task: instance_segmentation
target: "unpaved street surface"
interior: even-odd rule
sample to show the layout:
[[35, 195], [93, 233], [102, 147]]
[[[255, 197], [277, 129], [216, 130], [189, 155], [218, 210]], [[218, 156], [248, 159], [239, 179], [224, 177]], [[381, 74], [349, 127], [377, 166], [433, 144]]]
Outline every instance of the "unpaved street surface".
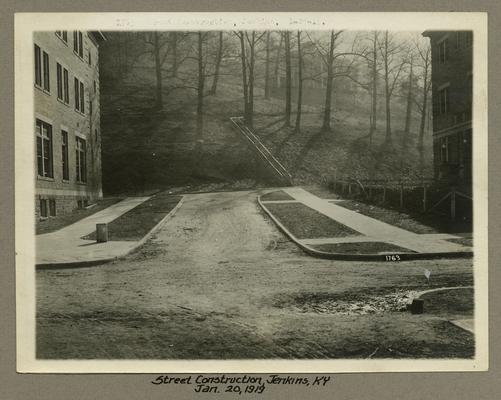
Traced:
[[[283, 236], [255, 203], [258, 192], [227, 192], [186, 195], [182, 206], [163, 228], [136, 253], [112, 263], [86, 268], [37, 271], [37, 356], [41, 358], [103, 358], [188, 359], [287, 358], [472, 357], [474, 352], [474, 336], [447, 322], [454, 315], [432, 314], [413, 315], [404, 311], [374, 312], [367, 308], [364, 312], [336, 312], [333, 301], [365, 303], [363, 299], [386, 298], [403, 291], [424, 290], [431, 287], [472, 285], [471, 260], [442, 260], [393, 263], [371, 262], [350, 262], [316, 259], [306, 255]], [[429, 285], [424, 277], [424, 268], [432, 271]], [[322, 308], [324, 298], [329, 307]]]

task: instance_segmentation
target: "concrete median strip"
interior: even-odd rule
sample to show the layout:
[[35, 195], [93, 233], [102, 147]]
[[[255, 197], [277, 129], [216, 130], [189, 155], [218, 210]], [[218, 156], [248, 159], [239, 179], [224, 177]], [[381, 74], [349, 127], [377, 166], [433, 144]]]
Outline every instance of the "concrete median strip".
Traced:
[[167, 219], [173, 216], [182, 204], [183, 197], [176, 206], [141, 239], [137, 241], [111, 241], [100, 243], [93, 240], [86, 240], [81, 238], [95, 230], [96, 223], [109, 223], [129, 211], [151, 198], [149, 197], [137, 197], [126, 199], [104, 210], [56, 232], [36, 236], [36, 268], [55, 268], [89, 266], [109, 262], [128, 255], [142, 245], [147, 240], [165, 223]]
[[[286, 222], [280, 220], [267, 206], [271, 201], [262, 201], [258, 196], [258, 202], [261, 207], [288, 237], [306, 252], [312, 255], [325, 258], [363, 260], [387, 261], [387, 254], [399, 254], [398, 260], [471, 257], [473, 253], [471, 248], [447, 241], [446, 239], [454, 239], [460, 236], [440, 233], [436, 234], [418, 234], [394, 226], [337, 205], [328, 200], [322, 199], [299, 187], [281, 189], [296, 201], [312, 209], [330, 219], [344, 225], [359, 234], [337, 237], [299, 238], [295, 236], [287, 226]], [[313, 247], [317, 246], [330, 247], [328, 245], [354, 244], [365, 243], [373, 247], [380, 242], [383, 249], [385, 243], [389, 247], [394, 246], [401, 251], [382, 251], [372, 254], [361, 254], [321, 251]], [[294, 201], [280, 201], [285, 206]]]

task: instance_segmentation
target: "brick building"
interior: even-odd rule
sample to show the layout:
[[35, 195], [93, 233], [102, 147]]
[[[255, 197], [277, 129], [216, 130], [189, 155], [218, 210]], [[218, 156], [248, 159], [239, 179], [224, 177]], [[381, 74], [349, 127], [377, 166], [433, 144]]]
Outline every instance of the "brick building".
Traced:
[[101, 174], [99, 76], [99, 44], [106, 38], [99, 32], [63, 31], [39, 32], [34, 34], [34, 126], [36, 141], [36, 157], [34, 161], [36, 173], [35, 197], [37, 222], [46, 218], [67, 213], [79, 207], [84, 207], [102, 196]]
[[471, 31], [427, 31], [422, 34], [430, 38], [432, 53], [432, 87], [433, 121], [434, 173], [436, 179], [443, 184], [459, 187], [471, 193], [472, 161], [472, 64], [473, 36]]

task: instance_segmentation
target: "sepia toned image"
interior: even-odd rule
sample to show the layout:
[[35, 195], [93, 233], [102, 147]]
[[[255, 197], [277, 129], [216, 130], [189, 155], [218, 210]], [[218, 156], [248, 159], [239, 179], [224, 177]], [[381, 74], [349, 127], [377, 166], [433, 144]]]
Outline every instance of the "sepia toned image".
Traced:
[[[26, 245], [18, 247], [18, 307], [18, 356], [30, 372], [67, 372], [188, 371], [194, 367], [209, 371], [249, 371], [278, 362], [271, 370], [307, 371], [314, 361], [322, 371], [467, 370], [486, 368], [487, 333], [486, 194], [486, 131], [485, 19], [469, 17], [433, 18], [416, 14], [408, 24], [386, 16], [387, 28], [370, 13], [353, 20], [314, 14], [270, 15], [210, 15], [161, 18], [109, 17], [108, 23], [85, 22], [77, 26], [52, 20], [28, 28], [29, 15], [18, 24], [18, 58], [24, 78], [16, 80], [16, 106], [30, 98], [17, 115], [16, 141], [26, 165], [16, 178], [16, 212], [24, 215]], [[237, 364], [212, 364], [210, 360]]]

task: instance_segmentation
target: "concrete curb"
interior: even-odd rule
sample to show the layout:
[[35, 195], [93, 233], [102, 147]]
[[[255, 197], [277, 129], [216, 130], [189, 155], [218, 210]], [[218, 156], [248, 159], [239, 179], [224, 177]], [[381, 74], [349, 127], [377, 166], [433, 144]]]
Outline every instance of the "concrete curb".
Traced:
[[89, 267], [108, 263], [123, 258], [137, 250], [155, 233], [156, 233], [169, 218], [173, 217], [179, 208], [181, 207], [185, 197], [183, 195], [177, 205], [160, 221], [141, 239], [130, 249], [120, 255], [108, 258], [81, 261], [69, 262], [53, 263], [35, 264], [35, 269], [48, 269]]
[[[326, 259], [353, 261], [370, 261], [399, 262], [386, 260], [386, 256], [391, 254], [350, 254], [325, 252], [317, 250], [303, 243], [292, 234], [272, 213], [261, 200], [261, 196], [257, 196], [257, 201], [259, 205], [264, 211], [275, 223], [279, 228], [283, 232], [299, 247], [308, 254], [315, 257]], [[473, 252], [469, 251], [462, 252], [423, 253], [391, 253], [392, 256], [398, 255], [401, 261], [438, 259], [443, 258], [469, 258], [473, 256]]]
[[421, 298], [421, 296], [425, 295], [425, 294], [437, 292], [450, 290], [467, 289], [474, 289], [474, 286], [456, 286], [454, 287], [444, 287], [431, 289], [420, 292], [418, 292], [415, 298]]
[[[424, 295], [431, 293], [451, 290], [468, 289], [473, 289], [474, 291], [474, 286], [457, 286], [455, 287], [444, 287], [431, 289], [427, 290], [417, 293], [416, 297], [414, 298], [419, 299]], [[474, 335], [475, 335], [475, 332], [471, 330], [459, 323], [457, 323], [457, 320], [447, 320], [449, 323], [466, 332], [468, 332]], [[474, 320], [473, 316], [472, 318], [466, 318]]]

